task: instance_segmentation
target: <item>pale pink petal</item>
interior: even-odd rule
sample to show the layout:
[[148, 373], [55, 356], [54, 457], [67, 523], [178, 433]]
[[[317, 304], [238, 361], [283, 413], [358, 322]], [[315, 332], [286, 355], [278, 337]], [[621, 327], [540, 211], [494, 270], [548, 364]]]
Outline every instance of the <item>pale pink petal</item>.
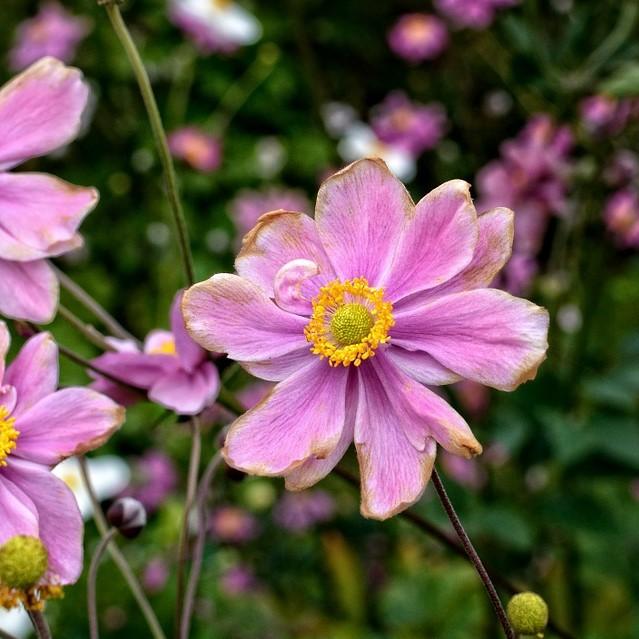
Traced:
[[19, 262], [7, 261], [0, 258], [0, 314], [10, 318], [30, 321], [40, 324], [50, 323], [54, 318], [58, 303], [59, 287], [58, 280], [50, 266], [45, 260], [38, 260], [27, 262]]
[[[163, 329], [152, 329], [147, 335], [144, 341], [143, 348], [144, 355], [149, 355], [170, 354], [166, 352], [167, 347], [175, 348], [175, 337], [171, 331]], [[177, 363], [177, 359], [171, 356]]]
[[94, 188], [76, 186], [52, 176], [41, 173], [0, 173], [0, 210], [3, 214], [0, 218], [0, 257], [7, 260], [30, 261], [40, 258], [57, 256], [82, 245], [82, 238], [76, 233], [85, 216], [97, 205], [98, 193]]
[[56, 390], [58, 382], [58, 349], [50, 333], [40, 333], [30, 338], [22, 348], [7, 370], [5, 382], [15, 387], [17, 392], [17, 403], [13, 416], [17, 417], [28, 410], [39, 401]]
[[347, 385], [346, 396], [346, 411], [345, 422], [340, 439], [334, 450], [324, 458], [311, 457], [302, 464], [286, 475], [285, 484], [287, 489], [295, 491], [303, 490], [312, 486], [330, 473], [342, 458], [353, 441], [357, 404], [357, 393], [358, 379], [356, 375], [350, 375]]
[[316, 207], [316, 220], [320, 238], [339, 279], [344, 280], [359, 277], [365, 277], [371, 286], [380, 286], [385, 284], [405, 227], [409, 219], [414, 216], [414, 203], [403, 185], [389, 170], [381, 159], [365, 159], [357, 161], [327, 179], [319, 189]]
[[181, 367], [191, 373], [207, 356], [206, 352], [191, 338], [186, 329], [181, 310], [181, 306], [183, 295], [183, 291], [179, 291], [176, 295], [171, 306], [170, 316], [171, 330], [175, 343], [177, 355], [180, 361]]
[[392, 344], [385, 352], [386, 356], [398, 367], [411, 378], [423, 384], [435, 386], [445, 385], [454, 383], [460, 380], [460, 376], [450, 370], [442, 365], [435, 359], [427, 353], [420, 351], [410, 351]]
[[12, 454], [37, 463], [52, 465], [69, 456], [81, 454], [94, 449], [106, 442], [113, 432], [119, 428], [124, 420], [124, 409], [105, 396], [87, 388], [66, 388], [47, 396], [16, 420], [15, 427], [20, 433], [16, 448]]
[[297, 259], [306, 259], [316, 263], [325, 281], [334, 280], [334, 271], [320, 241], [315, 223], [307, 214], [283, 211], [275, 211], [261, 216], [256, 225], [244, 238], [242, 247], [236, 259], [235, 264], [237, 273], [262, 288], [269, 297], [274, 297], [274, 284], [276, 275], [283, 265]]
[[274, 295], [275, 301], [279, 307], [288, 312], [309, 316], [312, 314], [312, 297], [305, 294], [304, 284], [319, 274], [319, 267], [316, 263], [306, 259], [298, 259], [287, 263], [276, 273], [274, 288]]
[[13, 386], [7, 385], [2, 385], [0, 388], [0, 407], [4, 407], [9, 414], [13, 413], [16, 404], [17, 398], [17, 394], [16, 390]]
[[277, 357], [309, 346], [303, 332], [308, 319], [283, 311], [255, 284], [243, 278], [229, 274], [217, 274], [208, 280], [197, 284], [186, 291], [182, 306], [187, 330], [195, 341], [208, 350], [227, 353], [232, 359], [243, 361], [262, 361]]
[[390, 394], [368, 365], [360, 374], [359, 399], [354, 437], [359, 461], [361, 484], [361, 512], [363, 516], [382, 520], [391, 517], [419, 500], [431, 475], [435, 457], [436, 447], [434, 440], [429, 440], [421, 451], [412, 445], [401, 426], [402, 417], [398, 399]]
[[131, 388], [111, 381], [106, 378], [96, 376], [96, 379], [88, 386], [93, 390], [107, 396], [121, 406], [128, 407], [146, 399], [148, 395], [143, 391], [139, 391]]
[[332, 368], [318, 358], [314, 362], [277, 385], [265, 399], [234, 422], [227, 436], [224, 451], [225, 459], [229, 465], [250, 474], [269, 475], [285, 475], [311, 457], [322, 458], [328, 456], [338, 444], [344, 427], [346, 387], [348, 368]]
[[83, 536], [83, 522], [74, 495], [65, 483], [51, 473], [49, 469], [38, 464], [15, 458], [5, 471], [11, 481], [27, 494], [37, 509], [39, 528], [39, 536], [48, 551], [49, 564], [46, 580], [64, 584], [75, 583], [82, 572], [83, 558], [82, 540]]
[[[6, 323], [0, 320], [0, 383], [2, 385], [5, 367], [5, 358], [10, 346], [11, 338]], [[1, 290], [0, 292], [0, 300], [1, 298]], [[2, 280], [0, 276], [0, 283]], [[0, 313], [2, 310], [0, 306]]]
[[422, 290], [430, 289], [447, 281], [464, 269], [472, 260], [478, 237], [477, 215], [470, 196], [470, 185], [461, 180], [452, 180], [436, 188], [420, 200], [412, 217], [406, 226], [396, 251], [396, 255], [391, 274], [385, 287], [385, 298], [395, 301]]
[[81, 116], [87, 102], [89, 90], [78, 69], [67, 67], [53, 57], [42, 58], [0, 89], [0, 170], [5, 170], [30, 158], [46, 154], [71, 141], [78, 133], [81, 123]]
[[218, 393], [220, 385], [219, 375], [215, 366], [212, 362], [204, 362], [191, 373], [181, 369], [160, 378], [151, 388], [148, 395], [149, 399], [181, 414], [188, 415], [194, 415], [199, 413], [206, 407], [214, 403]]
[[538, 367], [545, 358], [547, 348], [548, 314], [546, 310], [532, 303], [495, 289], [478, 289], [445, 296], [408, 311], [395, 313], [396, 324], [391, 330], [393, 344], [412, 350], [421, 350], [429, 354], [444, 366], [465, 378], [502, 390], [512, 390], [522, 383], [535, 377]]
[[[162, 376], [169, 371], [177, 369], [177, 358], [170, 355], [151, 355], [142, 353], [122, 352], [107, 352], [91, 361], [95, 368], [139, 389], [148, 389]], [[94, 372], [90, 373], [95, 376]]]
[[4, 468], [0, 476], [0, 546], [16, 535], [38, 536], [38, 517], [35, 505], [27, 495], [16, 485], [10, 479]]
[[279, 382], [285, 379], [296, 371], [305, 366], [313, 359], [317, 357], [311, 353], [309, 344], [304, 348], [293, 351], [284, 355], [275, 357], [265, 360], [252, 362], [240, 361], [238, 362], [252, 375], [263, 380]]

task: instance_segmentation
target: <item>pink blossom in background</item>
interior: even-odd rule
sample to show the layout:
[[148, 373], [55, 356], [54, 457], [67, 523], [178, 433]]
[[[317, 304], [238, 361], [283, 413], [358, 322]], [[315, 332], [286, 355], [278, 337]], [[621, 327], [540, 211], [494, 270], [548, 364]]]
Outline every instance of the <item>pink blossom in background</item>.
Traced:
[[300, 190], [275, 187], [270, 187], [259, 191], [246, 189], [239, 192], [229, 205], [229, 213], [241, 238], [254, 227], [261, 215], [271, 211], [282, 210], [306, 213], [310, 211], [310, 203], [304, 192]]
[[64, 482], [51, 473], [51, 468], [66, 457], [84, 453], [101, 446], [124, 421], [124, 410], [110, 399], [90, 389], [70, 387], [58, 391], [58, 349], [49, 333], [41, 333], [29, 339], [9, 366], [5, 368], [5, 358], [11, 341], [6, 324], [0, 322], [0, 519], [0, 546], [18, 534], [39, 538], [48, 551], [48, 568], [37, 588], [75, 583], [83, 568], [82, 556], [83, 521], [73, 494]]
[[382, 103], [373, 109], [371, 120], [372, 128], [382, 142], [403, 148], [416, 156], [437, 146], [444, 134], [447, 122], [446, 113], [442, 105], [438, 103], [424, 104], [413, 102], [402, 92], [397, 91], [388, 95]]
[[481, 30], [487, 28], [493, 21], [499, 9], [511, 7], [519, 3], [519, 0], [435, 0], [435, 6], [438, 11], [447, 17], [458, 27], [467, 27], [472, 29]]
[[211, 515], [209, 525], [209, 529], [213, 538], [220, 542], [235, 544], [241, 544], [246, 543], [256, 538], [259, 533], [259, 526], [256, 518], [249, 512], [237, 506], [226, 505], [216, 508]]
[[486, 470], [480, 464], [477, 459], [467, 459], [445, 452], [442, 455], [441, 463], [445, 473], [461, 485], [474, 491], [479, 491], [486, 485], [488, 477]]
[[253, 44], [260, 39], [262, 32], [261, 24], [255, 17], [236, 3], [228, 0], [169, 0], [169, 19], [186, 33], [203, 54], [220, 53], [232, 53], [242, 46]]
[[187, 126], [176, 130], [169, 134], [168, 139], [169, 147], [173, 156], [183, 161], [196, 170], [203, 173], [209, 173], [218, 169], [222, 160], [222, 143], [216, 136], [212, 135], [197, 127]]
[[468, 379], [506, 391], [534, 377], [547, 349], [548, 314], [542, 307], [487, 287], [510, 256], [513, 218], [511, 211], [500, 207], [477, 216], [467, 183], [457, 180], [447, 182], [414, 204], [405, 188], [380, 159], [364, 159], [349, 166], [322, 183], [318, 196], [314, 219], [301, 213], [277, 212], [264, 216], [247, 236], [235, 264], [238, 275], [219, 274], [186, 290], [183, 307], [188, 332], [208, 350], [225, 352], [256, 377], [278, 383], [265, 400], [236, 420], [229, 430], [223, 452], [228, 465], [251, 474], [285, 477], [288, 489], [299, 490], [310, 487], [329, 473], [354, 441], [359, 457], [363, 515], [380, 519], [393, 516], [420, 498], [432, 471], [437, 444], [455, 454], [470, 458], [483, 450], [463, 418], [428, 387]]
[[[180, 309], [182, 291], [175, 295], [170, 314], [171, 331], [157, 329], [148, 334], [142, 350], [132, 343], [111, 339], [111, 343], [117, 347], [117, 352], [107, 352], [93, 360], [93, 364], [99, 369], [135, 387], [148, 392], [149, 399], [178, 413], [188, 415], [197, 414], [215, 402], [220, 386], [220, 381], [217, 369], [205, 350], [198, 346], [186, 332]], [[106, 378], [90, 372], [96, 380], [91, 386], [128, 406], [144, 398]]]
[[51, 56], [67, 64], [73, 60], [78, 46], [90, 31], [90, 22], [87, 18], [74, 16], [68, 12], [58, 2], [48, 2], [41, 5], [39, 11], [35, 17], [26, 20], [17, 26], [15, 37], [15, 44], [9, 53], [10, 67], [16, 71], [20, 71], [41, 58]]
[[157, 557], [150, 560], [145, 567], [142, 576], [142, 583], [146, 591], [152, 594], [155, 594], [163, 590], [170, 576], [170, 571], [166, 561], [160, 557]]
[[445, 23], [434, 15], [422, 13], [413, 13], [401, 16], [392, 27], [388, 35], [388, 43], [392, 51], [398, 56], [410, 62], [415, 63], [436, 58], [448, 47], [448, 32]]
[[98, 202], [96, 189], [75, 186], [50, 175], [32, 172], [9, 172], [13, 167], [32, 158], [47, 154], [74, 140], [79, 130], [89, 91], [80, 71], [66, 66], [52, 58], [43, 58], [0, 89], [0, 315], [46, 324], [54, 318], [58, 301], [58, 281], [47, 260], [78, 248], [84, 243], [77, 230], [85, 217]]
[[256, 576], [253, 570], [248, 566], [244, 564], [238, 563], [225, 570], [220, 577], [219, 582], [220, 589], [226, 594], [230, 596], [236, 596], [249, 594], [257, 590], [259, 584]]
[[593, 95], [582, 100], [579, 106], [581, 120], [585, 128], [592, 134], [613, 136], [621, 132], [629, 122], [630, 118], [637, 115], [637, 101], [628, 99], [619, 100], [605, 95]]
[[605, 203], [603, 215], [605, 223], [608, 229], [614, 236], [619, 245], [623, 247], [628, 247], [639, 248], [639, 195], [635, 189], [627, 188], [618, 191], [611, 195]]
[[324, 523], [333, 518], [336, 508], [334, 499], [327, 493], [321, 490], [311, 490], [298, 493], [287, 493], [282, 496], [274, 507], [273, 512], [273, 519], [280, 527], [293, 532], [303, 532], [320, 523]]
[[142, 503], [149, 514], [157, 510], [174, 491], [178, 483], [178, 472], [171, 458], [160, 450], [149, 450], [135, 462], [133, 486], [127, 489], [124, 495], [133, 497]]
[[490, 391], [486, 386], [470, 380], [462, 380], [452, 386], [454, 393], [462, 407], [473, 419], [480, 419], [484, 416], [488, 409], [490, 404]]
[[616, 187], [620, 187], [628, 185], [639, 177], [639, 158], [636, 153], [627, 149], [622, 149], [614, 153], [614, 154], [609, 162], [606, 166], [603, 174], [604, 180], [609, 186]]

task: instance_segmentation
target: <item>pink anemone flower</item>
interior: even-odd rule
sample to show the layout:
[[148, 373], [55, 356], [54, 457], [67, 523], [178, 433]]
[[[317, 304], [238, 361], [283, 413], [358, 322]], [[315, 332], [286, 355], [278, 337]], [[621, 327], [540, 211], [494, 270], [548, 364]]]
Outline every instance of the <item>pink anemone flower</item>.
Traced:
[[56, 391], [58, 383], [58, 350], [49, 333], [41, 333], [28, 340], [10, 366], [5, 369], [5, 357], [9, 347], [10, 337], [6, 325], [0, 321], [0, 546], [18, 536], [26, 536], [39, 539], [46, 549], [48, 556], [47, 569], [39, 581], [26, 593], [13, 592], [5, 583], [0, 588], [0, 604], [11, 608], [20, 601], [36, 603], [54, 588], [75, 582], [81, 575], [83, 522], [73, 494], [66, 484], [50, 472], [52, 467], [67, 457], [84, 453], [101, 446], [124, 421], [124, 409], [105, 396], [87, 388], [67, 388]]
[[357, 450], [361, 474], [363, 516], [386, 519], [419, 500], [435, 464], [436, 443], [450, 452], [469, 458], [483, 451], [464, 419], [428, 387], [468, 379], [502, 390], [511, 390], [534, 376], [547, 351], [548, 314], [543, 308], [488, 286], [510, 256], [513, 234], [513, 213], [498, 207], [478, 217], [466, 183], [458, 179], [445, 183], [414, 204], [406, 189], [380, 159], [366, 159], [353, 163], [324, 182], [319, 191], [314, 220], [301, 213], [277, 211], [264, 215], [246, 239], [235, 263], [237, 274], [218, 274], [186, 291], [182, 307], [188, 332], [206, 349], [225, 352], [258, 378], [279, 382], [264, 400], [232, 423], [223, 453], [228, 464], [250, 474], [285, 477], [288, 489], [301, 490], [314, 484], [331, 471], [353, 441]]
[[[170, 313], [171, 331], [157, 329], [148, 334], [142, 353], [135, 344], [119, 340], [110, 340], [119, 351], [106, 353], [93, 360], [93, 364], [99, 369], [132, 386], [147, 391], [149, 399], [181, 414], [194, 415], [213, 404], [219, 391], [220, 381], [216, 366], [210, 360], [207, 352], [194, 342], [186, 331], [180, 309], [182, 294], [181, 290], [174, 298]], [[92, 387], [106, 394], [121, 403], [129, 406], [144, 397], [104, 377], [98, 377]]]
[[83, 219], [97, 203], [98, 195], [95, 189], [75, 186], [50, 175], [31, 172], [13, 173], [8, 170], [29, 159], [46, 154], [68, 143], [77, 135], [88, 96], [88, 88], [79, 70], [65, 66], [54, 58], [43, 58], [0, 89], [0, 315], [45, 324], [53, 319], [58, 301], [58, 281], [46, 259], [63, 254], [82, 245], [83, 240], [77, 231]]

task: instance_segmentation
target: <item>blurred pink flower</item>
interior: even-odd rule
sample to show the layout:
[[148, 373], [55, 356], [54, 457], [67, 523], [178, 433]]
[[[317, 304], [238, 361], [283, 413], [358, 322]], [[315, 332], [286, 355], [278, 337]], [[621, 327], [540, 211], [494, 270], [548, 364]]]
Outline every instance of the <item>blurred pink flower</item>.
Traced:
[[209, 529], [214, 539], [221, 542], [236, 544], [243, 544], [256, 538], [259, 533], [259, 526], [255, 517], [247, 511], [239, 507], [230, 505], [217, 507], [210, 516]]
[[255, 475], [285, 476], [288, 488], [298, 490], [310, 487], [330, 472], [354, 440], [361, 470], [363, 515], [385, 520], [421, 498], [433, 466], [437, 443], [449, 451], [469, 458], [482, 450], [463, 418], [424, 384], [441, 385], [465, 378], [507, 391], [532, 378], [546, 355], [548, 312], [534, 304], [487, 287], [511, 253], [512, 212], [502, 207], [477, 216], [467, 183], [456, 179], [439, 186], [415, 205], [404, 186], [379, 159], [366, 159], [354, 163], [325, 181], [319, 190], [314, 220], [303, 214], [280, 212], [264, 216], [247, 236], [235, 263], [238, 275], [218, 274], [186, 291], [183, 306], [188, 331], [203, 347], [228, 354], [253, 375], [278, 383], [265, 400], [235, 421], [226, 438], [224, 456], [230, 466]]
[[157, 557], [150, 560], [145, 567], [142, 576], [142, 582], [146, 591], [152, 594], [158, 593], [163, 590], [169, 578], [170, 574], [169, 568], [165, 560], [159, 557]]
[[481, 490], [486, 484], [488, 477], [486, 470], [480, 464], [477, 459], [467, 459], [444, 452], [442, 455], [441, 463], [445, 473], [461, 485], [475, 491]]
[[470, 380], [462, 380], [452, 386], [454, 392], [463, 409], [470, 414], [473, 419], [479, 419], [484, 416], [488, 409], [490, 404], [491, 395], [490, 391], [486, 386]]
[[292, 532], [303, 532], [317, 524], [329, 521], [335, 515], [335, 502], [329, 494], [321, 490], [311, 490], [302, 492], [284, 494], [278, 501], [273, 510], [273, 520], [281, 527]]
[[615, 153], [610, 161], [605, 168], [603, 175], [605, 181], [609, 186], [616, 187], [626, 186], [639, 177], [639, 158], [636, 153], [627, 149], [621, 149]]
[[[195, 343], [186, 332], [180, 309], [182, 292], [177, 292], [170, 311], [171, 331], [157, 329], [148, 334], [142, 351], [130, 342], [112, 339], [111, 343], [119, 350], [105, 353], [93, 360], [93, 364], [101, 370], [135, 387], [148, 392], [148, 399], [181, 414], [191, 415], [200, 413], [204, 408], [213, 404], [219, 391], [220, 381], [217, 369], [204, 350]], [[143, 397], [91, 371], [96, 380], [91, 386], [126, 405], [140, 401]]]
[[605, 223], [609, 230], [614, 236], [620, 246], [627, 247], [639, 248], [639, 195], [636, 190], [630, 188], [626, 188], [613, 193], [605, 203], [603, 215]]
[[445, 110], [439, 103], [423, 104], [412, 102], [403, 92], [397, 91], [388, 95], [383, 102], [373, 109], [371, 120], [372, 127], [380, 140], [387, 144], [402, 148], [417, 156], [435, 147], [443, 136], [447, 121]]
[[246, 565], [239, 563], [225, 570], [220, 577], [219, 584], [222, 591], [229, 596], [235, 596], [248, 594], [255, 591], [258, 587], [258, 581], [252, 569]]
[[247, 189], [239, 192], [229, 205], [229, 212], [241, 238], [253, 228], [261, 215], [271, 211], [282, 210], [306, 213], [310, 212], [310, 203], [303, 191], [274, 187], [270, 187], [259, 191]]
[[16, 71], [20, 71], [41, 58], [48, 56], [52, 56], [65, 63], [71, 62], [75, 55], [77, 47], [90, 31], [90, 22], [87, 18], [74, 16], [68, 12], [58, 2], [48, 2], [41, 5], [38, 13], [35, 17], [26, 20], [18, 25], [15, 36], [15, 43], [9, 54], [11, 68]]
[[582, 100], [579, 106], [581, 119], [586, 129], [592, 134], [613, 136], [621, 132], [626, 126], [631, 117], [637, 114], [637, 101], [629, 99], [618, 100], [605, 95], [593, 95]]
[[73, 140], [78, 133], [89, 92], [79, 70], [65, 66], [54, 58], [43, 58], [0, 89], [0, 314], [13, 318], [48, 324], [53, 318], [58, 304], [58, 281], [46, 258], [59, 256], [84, 244], [77, 227], [97, 203], [98, 195], [95, 189], [75, 186], [47, 174], [31, 172], [8, 172], [12, 168], [32, 158], [50, 153]]
[[[51, 473], [51, 468], [66, 457], [85, 453], [102, 445], [124, 421], [124, 410], [110, 399], [92, 390], [74, 387], [58, 390], [58, 349], [49, 333], [40, 333], [28, 340], [10, 365], [5, 370], [5, 358], [11, 341], [6, 324], [0, 322], [0, 518], [0, 545], [19, 535], [39, 538], [48, 552], [48, 568], [35, 589], [74, 583], [82, 572], [82, 551], [83, 521], [73, 494], [64, 482]], [[5, 591], [2, 604], [8, 604]]]
[[168, 137], [169, 147], [173, 156], [183, 161], [196, 170], [203, 173], [213, 172], [219, 168], [222, 160], [222, 144], [218, 138], [197, 127], [187, 126], [173, 131]]
[[414, 63], [436, 58], [445, 50], [448, 44], [448, 32], [444, 22], [434, 15], [422, 13], [414, 13], [401, 16], [392, 27], [388, 35], [388, 42], [391, 49], [396, 55]]
[[178, 474], [174, 463], [165, 453], [159, 450], [149, 450], [137, 460], [134, 466], [134, 474], [133, 485], [126, 489], [124, 495], [133, 497], [143, 504], [149, 514], [158, 509], [167, 498], [175, 489], [178, 483]]
[[492, 23], [498, 10], [504, 8], [514, 6], [519, 3], [519, 0], [435, 0], [435, 8], [455, 23], [458, 27], [467, 27], [478, 30], [484, 29]]

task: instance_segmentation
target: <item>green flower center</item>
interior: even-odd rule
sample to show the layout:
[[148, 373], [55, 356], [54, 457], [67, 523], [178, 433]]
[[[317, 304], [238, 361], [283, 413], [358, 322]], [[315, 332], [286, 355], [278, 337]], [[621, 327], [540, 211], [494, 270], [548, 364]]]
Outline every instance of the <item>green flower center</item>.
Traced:
[[370, 332], [374, 325], [374, 320], [372, 315], [368, 309], [362, 305], [357, 303], [348, 303], [338, 308], [332, 317], [330, 323], [330, 330], [333, 336], [339, 345], [344, 346], [352, 345], [360, 343]]
[[0, 547], [0, 583], [11, 588], [24, 589], [35, 584], [46, 572], [48, 565], [48, 552], [40, 540], [35, 537], [24, 535], [19, 535], [11, 538]]

